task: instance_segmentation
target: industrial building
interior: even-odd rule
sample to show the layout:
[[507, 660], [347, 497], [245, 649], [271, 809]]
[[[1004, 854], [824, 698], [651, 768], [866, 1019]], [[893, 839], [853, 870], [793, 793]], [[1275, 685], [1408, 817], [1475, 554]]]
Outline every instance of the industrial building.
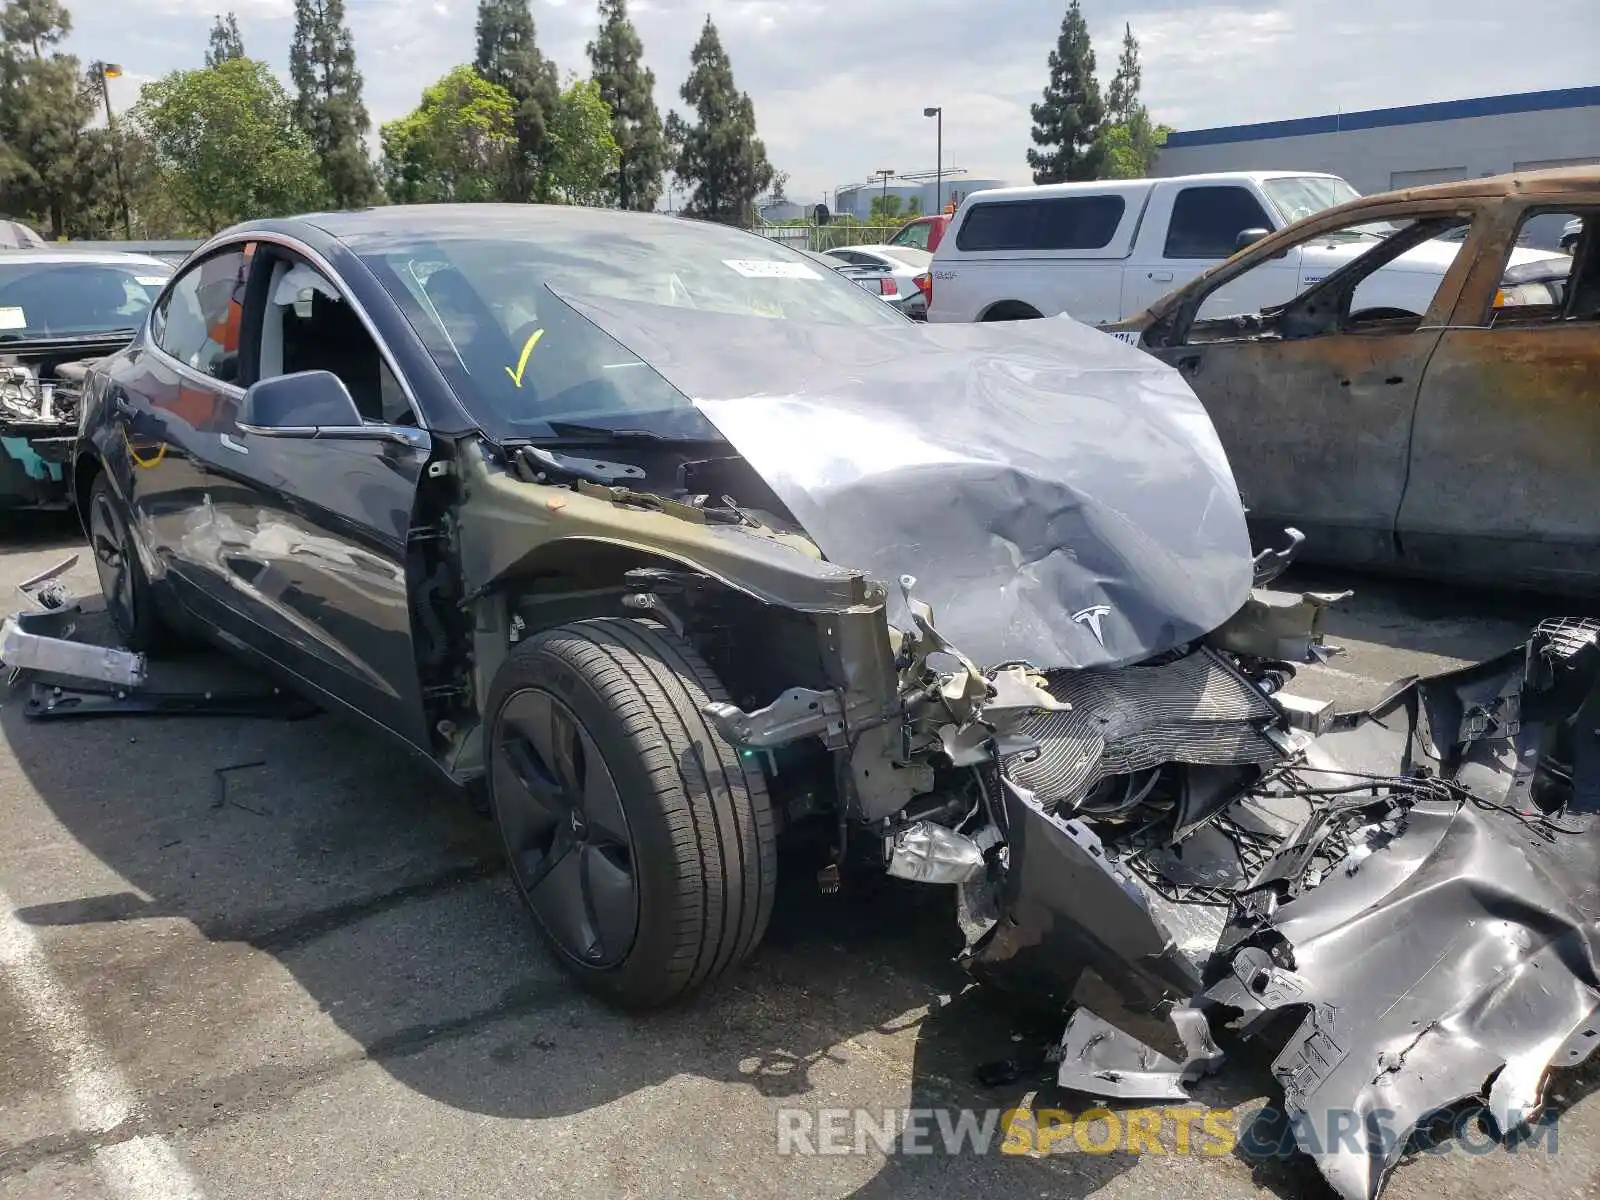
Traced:
[[900, 197], [902, 213], [913, 205], [921, 214], [931, 214], [939, 211], [941, 193], [945, 205], [960, 203], [971, 192], [1011, 185], [1002, 180], [970, 178], [956, 167], [944, 172], [941, 187], [933, 172], [920, 172], [910, 175], [891, 177], [886, 183], [880, 178], [853, 184], [841, 184], [836, 187], [831, 208], [836, 214], [849, 215], [864, 221], [869, 218], [874, 200], [885, 194]]
[[1172, 133], [1159, 157], [1155, 174], [1166, 176], [1233, 170], [1310, 170], [1340, 175], [1364, 194], [1523, 170], [1600, 163], [1600, 85], [1478, 98]]

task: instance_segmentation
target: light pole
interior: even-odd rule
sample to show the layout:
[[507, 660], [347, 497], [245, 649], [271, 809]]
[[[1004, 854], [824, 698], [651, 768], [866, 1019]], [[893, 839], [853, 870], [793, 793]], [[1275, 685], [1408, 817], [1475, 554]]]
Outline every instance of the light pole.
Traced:
[[886, 213], [887, 209], [887, 189], [888, 183], [895, 173], [894, 169], [879, 169], [873, 173], [882, 178], [882, 195], [880, 219], [887, 219]]
[[120, 65], [96, 61], [92, 66], [103, 102], [111, 145], [117, 189], [125, 240], [131, 241], [131, 221], [123, 175], [120, 147], [109, 95], [109, 81], [122, 75], [122, 69]]
[[942, 107], [936, 106], [924, 108], [924, 116], [936, 119], [936, 197], [935, 214], [942, 214], [943, 210], [942, 187]]

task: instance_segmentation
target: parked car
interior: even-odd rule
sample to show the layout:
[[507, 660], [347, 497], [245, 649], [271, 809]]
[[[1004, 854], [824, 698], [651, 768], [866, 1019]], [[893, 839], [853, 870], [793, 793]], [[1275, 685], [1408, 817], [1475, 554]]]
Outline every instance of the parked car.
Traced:
[[[1288, 523], [1306, 533], [1306, 558], [1453, 579], [1591, 592], [1600, 587], [1600, 475], [1593, 466], [1600, 441], [1600, 239], [1580, 240], [1574, 257], [1516, 249], [1517, 232], [1530, 220], [1575, 214], [1587, 223], [1600, 208], [1600, 169], [1591, 166], [1481, 179], [1358, 199], [1274, 234], [1111, 330], [1181, 370], [1213, 417], [1259, 531], [1269, 537]], [[1315, 244], [1381, 225], [1391, 232], [1363, 239], [1360, 255], [1282, 303], [1216, 312], [1216, 295], [1251, 295], [1250, 275], [1269, 273]], [[1415, 311], [1364, 312], [1360, 298], [1376, 276], [1448, 228], [1467, 228], [1459, 257]]]
[[[1124, 319], [1268, 233], [1359, 196], [1347, 182], [1333, 175], [1283, 172], [1236, 172], [1154, 179], [1074, 183], [983, 191], [969, 194], [954, 217], [953, 231], [935, 254], [929, 319], [933, 321], [1014, 320], [1064, 312], [1094, 325]], [[1213, 312], [1239, 311], [1286, 301], [1302, 287], [1335, 271], [1370, 246], [1382, 230], [1349, 229], [1297, 247], [1267, 269], [1238, 280], [1213, 298]], [[1455, 259], [1459, 244], [1424, 242], [1368, 280], [1359, 299], [1360, 308], [1417, 311]], [[1518, 262], [1540, 256], [1529, 249]]]
[[877, 288], [880, 295], [913, 319], [926, 319], [926, 295], [918, 280], [928, 275], [932, 258], [930, 253], [906, 247], [860, 245], [837, 248], [824, 252], [825, 256], [870, 273], [860, 277], [863, 282]]
[[[516, 882], [563, 962], [590, 988], [628, 1003], [662, 1002], [736, 964], [761, 938], [773, 900], [775, 829], [814, 817], [831, 836], [842, 813], [857, 822], [860, 848], [882, 854], [884, 819], [928, 804], [972, 806], [969, 772], [935, 769], [942, 718], [904, 742], [899, 705], [990, 695], [978, 677], [931, 690], [922, 662], [954, 643], [974, 662], [1077, 669], [1180, 657], [1249, 602], [1253, 569], [1235, 484], [1200, 408], [1170, 369], [1085, 327], [931, 327], [911, 322], [806, 256], [740, 230], [668, 217], [556, 206], [409, 206], [243, 224], [212, 238], [169, 283], [131, 344], [91, 370], [73, 479], [112, 621], [132, 648], [155, 649], [175, 628], [198, 633], [279, 673], [291, 686], [384, 728], [458, 783], [484, 777]], [[1053, 703], [1019, 673], [984, 710], [991, 725]], [[1260, 719], [1264, 695], [1252, 685], [1232, 688], [1241, 722]], [[1054, 524], [1013, 523], [1018, 487]], [[1130, 447], [1162, 447], [1150, 470], [1128, 470]], [[1211, 719], [1193, 734], [1210, 746], [1220, 734]], [[1017, 562], [1029, 561], [1029, 587], [1013, 587]]]
[[902, 291], [899, 280], [878, 266], [848, 261], [829, 252], [802, 250], [800, 252], [822, 266], [848, 279], [895, 310], [909, 316], [905, 306], [908, 300], [915, 298], [919, 312], [918, 319], [922, 319], [926, 309], [914, 284], [906, 291]]
[[126, 345], [173, 270], [166, 264], [144, 255], [53, 249], [10, 249], [0, 255], [0, 509], [55, 508], [70, 504], [67, 476], [78, 421], [80, 397], [87, 363]]
[[32, 228], [18, 221], [0, 218], [0, 250], [21, 249], [43, 249], [49, 244]]
[[949, 214], [935, 214], [911, 219], [892, 235], [886, 244], [895, 247], [926, 251], [931, 253], [937, 250], [949, 226], [951, 218]]

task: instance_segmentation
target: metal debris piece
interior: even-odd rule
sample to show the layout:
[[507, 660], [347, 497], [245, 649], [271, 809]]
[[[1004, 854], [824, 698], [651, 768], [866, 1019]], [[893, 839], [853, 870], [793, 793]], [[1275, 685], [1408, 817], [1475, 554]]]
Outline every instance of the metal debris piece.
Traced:
[[926, 821], [919, 821], [898, 832], [892, 839], [887, 872], [891, 876], [919, 882], [957, 884], [973, 879], [985, 869], [983, 849], [977, 842], [952, 829]]
[[90, 645], [32, 631], [34, 617], [64, 611], [60, 606], [48, 614], [18, 613], [6, 619], [0, 627], [0, 660], [11, 668], [38, 671], [127, 688], [138, 688], [144, 684], [148, 672], [145, 655], [123, 649]]

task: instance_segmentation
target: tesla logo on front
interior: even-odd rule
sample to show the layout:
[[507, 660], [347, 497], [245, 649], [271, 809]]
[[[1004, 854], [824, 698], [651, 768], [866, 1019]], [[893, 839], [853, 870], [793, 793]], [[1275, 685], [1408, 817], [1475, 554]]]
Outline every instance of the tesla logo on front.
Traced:
[[1072, 616], [1073, 621], [1086, 627], [1103, 648], [1105, 644], [1102, 626], [1102, 620], [1112, 612], [1111, 608], [1106, 605], [1096, 605], [1084, 609]]

